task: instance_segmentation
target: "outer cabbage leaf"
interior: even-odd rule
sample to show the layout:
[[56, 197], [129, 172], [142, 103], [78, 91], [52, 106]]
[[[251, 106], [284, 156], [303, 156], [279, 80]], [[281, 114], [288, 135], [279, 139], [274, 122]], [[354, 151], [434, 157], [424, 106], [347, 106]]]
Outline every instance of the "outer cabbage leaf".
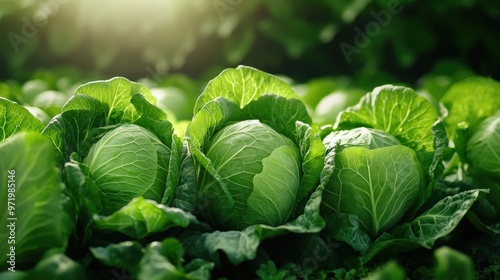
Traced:
[[102, 263], [112, 267], [119, 268], [131, 268], [139, 263], [143, 256], [143, 249], [140, 243], [136, 241], [127, 241], [115, 244], [110, 244], [105, 247], [91, 247], [89, 248], [94, 257]]
[[93, 130], [105, 126], [106, 106], [95, 99], [91, 97], [83, 95], [71, 97], [67, 104], [72, 104], [76, 109], [63, 112], [59, 115], [55, 116], [43, 131], [43, 134], [48, 136], [52, 141], [58, 152], [58, 160], [61, 166], [68, 160], [70, 155], [74, 152], [83, 156], [87, 154], [92, 144], [91, 140], [94, 136]]
[[356, 106], [350, 107], [340, 114], [335, 125], [335, 129], [339, 130], [360, 127], [369, 127], [382, 130], [389, 133], [399, 140], [401, 144], [413, 149], [416, 153], [422, 166], [422, 170], [428, 170], [432, 163], [436, 147], [434, 147], [434, 140], [431, 128], [438, 119], [437, 113], [432, 105], [423, 97], [417, 94], [410, 88], [399, 86], [385, 85], [376, 88], [364, 96]]
[[379, 267], [374, 271], [366, 277], [362, 279], [366, 280], [405, 280], [407, 279], [405, 271], [402, 267], [398, 265], [396, 261], [392, 260]]
[[437, 263], [434, 275], [434, 279], [439, 280], [454, 279], [458, 279], [471, 280], [475, 279], [474, 270], [474, 265], [470, 257], [467, 255], [455, 250], [448, 247], [442, 247], [434, 251], [434, 255]]
[[363, 127], [353, 128], [354, 129], [346, 130], [336, 131], [329, 134], [324, 138], [323, 143], [328, 147], [333, 147], [337, 146], [338, 153], [339, 151], [340, 153], [343, 149], [351, 147], [364, 147], [368, 149], [373, 149], [401, 144], [394, 136], [381, 130]]
[[40, 260], [33, 269], [26, 271], [17, 271], [14, 273], [7, 271], [0, 274], [0, 279], [5, 280], [18, 280], [41, 279], [66, 280], [87, 280], [87, 274], [83, 266], [77, 262], [76, 262], [65, 255], [59, 253], [47, 257]]
[[[100, 102], [108, 107], [108, 111], [105, 118], [107, 124], [126, 122], [133, 122], [138, 119], [140, 115], [135, 107], [130, 102], [131, 98], [138, 93], [144, 96], [146, 100], [154, 105], [156, 104], [156, 100], [148, 88], [142, 85], [121, 77], [117, 77], [104, 81], [97, 81], [88, 83], [81, 86], [75, 91], [75, 96], [82, 94], [96, 99]], [[74, 109], [73, 104], [69, 103], [63, 107], [63, 111]]]
[[213, 268], [215, 264], [199, 259], [195, 259], [185, 266], [182, 265], [182, 260], [184, 253], [181, 243], [175, 239], [169, 238], [159, 242], [152, 242], [146, 249], [144, 256], [139, 265], [138, 278], [143, 279], [160, 280], [165, 279], [188, 280], [203, 280], [210, 279], [210, 272]]
[[477, 178], [474, 182], [468, 181], [471, 179], [466, 178], [467, 181], [444, 182], [450, 191], [461, 190], [469, 190], [477, 188], [478, 186], [489, 189], [489, 193], [480, 197], [471, 210], [467, 214], [467, 218], [475, 228], [491, 236], [494, 236], [500, 234], [500, 183], [496, 177], [492, 177], [482, 176], [481, 178]]
[[196, 174], [196, 167], [195, 169], [193, 158], [188, 148], [187, 142], [184, 142], [182, 148], [182, 152], [180, 160], [181, 162], [180, 168], [181, 172], [177, 189], [174, 197], [171, 203], [171, 206], [176, 207], [183, 210], [187, 212], [192, 212], [195, 210], [196, 198], [196, 187], [197, 183]]
[[324, 215], [326, 220], [327, 224], [326, 228], [328, 233], [332, 234], [332, 237], [337, 240], [342, 241], [348, 244], [356, 251], [360, 252], [361, 254], [365, 254], [372, 245], [372, 240], [370, 236], [363, 228], [356, 214], [335, 213]]
[[31, 131], [40, 132], [43, 128], [43, 124], [31, 114], [28, 110], [21, 106], [16, 103], [4, 98], [0, 97], [0, 141], [4, 140], [10, 136], [21, 131]]
[[98, 129], [113, 125], [128, 123], [135, 123], [146, 128], [156, 134], [165, 145], [170, 146], [172, 139], [172, 126], [167, 120], [166, 114], [154, 105], [156, 101], [148, 89], [139, 84], [118, 77], [110, 80], [92, 82], [80, 86], [64, 106], [60, 115], [55, 116], [43, 132], [51, 138], [60, 153], [60, 162], [65, 162], [73, 152], [77, 152], [81, 157], [85, 157], [93, 142], [103, 133]]
[[152, 242], [145, 249], [137, 241], [127, 241], [115, 244], [110, 244], [104, 247], [91, 247], [90, 250], [95, 257], [104, 264], [111, 267], [126, 269], [130, 274], [142, 279], [210, 279], [210, 272], [214, 264], [200, 259], [195, 259], [186, 265], [183, 264], [184, 251], [181, 244], [175, 238], [168, 238], [160, 242]]
[[489, 78], [479, 77], [472, 77], [456, 83], [447, 91], [440, 101], [447, 110], [447, 114], [444, 119], [449, 136], [452, 141], [457, 141], [460, 136], [458, 130], [464, 128], [468, 131], [466, 137], [467, 138], [472, 134], [483, 120], [492, 115], [500, 108], [500, 83]]
[[[63, 251], [66, 246], [68, 237], [73, 225], [63, 208], [64, 200], [62, 193], [62, 187], [56, 166], [54, 149], [49, 139], [35, 132], [21, 132], [0, 143], [0, 171], [3, 176], [7, 176], [10, 169], [16, 173], [11, 177], [15, 183], [15, 199], [8, 204], [8, 181], [6, 177], [0, 182], [0, 200], [5, 209], [0, 212], [0, 225], [2, 229], [0, 240], [2, 244], [0, 258], [1, 262], [0, 267], [6, 268], [10, 246], [15, 246], [15, 257], [17, 266], [33, 264], [33, 256], [40, 256], [49, 250]], [[8, 242], [9, 232], [8, 225], [11, 225], [15, 223], [15, 244]], [[8, 205], [16, 208], [11, 212], [6, 210]]]
[[233, 264], [238, 264], [247, 260], [254, 259], [256, 255], [258, 246], [260, 245], [261, 234], [258, 232], [262, 229], [257, 226], [252, 226], [240, 231], [216, 231], [208, 233], [189, 231], [184, 233], [179, 237], [182, 242], [188, 257], [199, 257], [213, 261], [220, 265], [220, 260], [219, 251], [224, 252], [229, 260]]
[[431, 208], [410, 222], [397, 226], [389, 233], [382, 234], [373, 244], [369, 251], [361, 257], [362, 262], [365, 263], [372, 259], [375, 255], [379, 254], [383, 251], [395, 253], [422, 247], [430, 249], [434, 244], [436, 240], [445, 236], [454, 230], [467, 213], [474, 203], [482, 194], [487, 192], [487, 190], [468, 190], [455, 195], [444, 198]]
[[500, 177], [500, 111], [499, 113], [486, 119], [480, 123], [476, 130], [472, 135], [467, 144], [467, 151], [466, 156], [472, 170], [476, 175]]
[[141, 197], [133, 199], [125, 206], [112, 214], [108, 216], [104, 216], [94, 215], [93, 219], [97, 228], [104, 230], [117, 231], [136, 239], [141, 239], [154, 233], [165, 231], [173, 227], [186, 227], [192, 223], [198, 223], [196, 217], [190, 213], [186, 213], [180, 209], [168, 207], [151, 200], [147, 200]]
[[263, 94], [274, 94], [288, 98], [299, 98], [289, 84], [281, 80], [277, 77], [248, 66], [240, 66], [235, 69], [230, 68], [225, 70], [218, 76], [209, 82], [207, 86], [199, 97], [194, 108], [194, 114], [197, 114], [204, 105], [210, 101], [217, 98], [222, 97], [232, 101], [240, 108], [242, 108], [252, 101], [259, 99]]

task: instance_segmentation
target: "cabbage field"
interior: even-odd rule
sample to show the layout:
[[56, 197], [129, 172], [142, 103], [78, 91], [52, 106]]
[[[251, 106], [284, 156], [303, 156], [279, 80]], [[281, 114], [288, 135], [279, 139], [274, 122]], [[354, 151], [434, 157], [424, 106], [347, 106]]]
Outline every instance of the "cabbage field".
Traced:
[[206, 280], [414, 280], [500, 280], [500, 0], [147, 0], [0, 0], [0, 280]]
[[301, 83], [247, 66], [226, 69], [204, 81], [178, 74], [161, 79], [146, 78], [133, 81], [120, 76], [107, 80], [40, 70], [24, 83], [0, 82], [0, 229], [0, 279], [362, 279], [500, 279], [500, 82], [480, 75], [454, 79], [444, 86], [435, 82], [440, 76], [430, 74], [419, 87], [412, 88], [404, 84], [380, 84], [366, 91], [344, 78], [320, 78]]

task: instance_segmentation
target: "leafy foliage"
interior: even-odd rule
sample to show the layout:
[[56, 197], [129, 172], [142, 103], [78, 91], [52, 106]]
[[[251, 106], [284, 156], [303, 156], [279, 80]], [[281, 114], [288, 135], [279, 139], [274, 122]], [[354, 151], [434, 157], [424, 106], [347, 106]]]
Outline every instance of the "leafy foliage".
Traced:
[[[0, 236], [2, 242], [16, 247], [2, 247], [2, 268], [12, 270], [0, 274], [1, 279], [29, 279], [39, 277], [54, 279], [107, 279], [132, 276], [138, 279], [205, 279], [226, 277], [242, 279], [259, 277], [263, 279], [404, 279], [408, 277], [443, 279], [454, 277], [487, 279], [498, 276], [497, 253], [500, 218], [498, 173], [496, 167], [498, 107], [495, 81], [476, 77], [458, 82], [442, 95], [441, 111], [437, 111], [434, 95], [427, 99], [408, 87], [388, 85], [378, 86], [360, 98], [359, 102], [339, 111], [335, 105], [324, 109], [336, 119], [318, 128], [321, 117], [312, 110], [331, 89], [350, 89], [348, 80], [319, 80], [305, 95], [282, 79], [251, 67], [242, 66], [225, 70], [208, 84], [196, 102], [190, 101], [192, 119], [185, 124], [184, 139], [178, 137], [177, 117], [168, 115], [173, 107], [156, 105], [156, 96], [146, 85], [119, 78], [90, 82], [75, 88], [64, 104], [50, 91], [59, 80], [46, 73], [40, 72], [37, 82], [28, 83], [20, 93], [11, 85], [0, 86], [0, 93], [16, 101], [0, 97], [0, 157], [0, 171], [8, 177], [3, 182], [0, 200], [7, 202], [13, 212], [4, 211], [1, 224], [5, 229], [12, 225], [9, 217], [16, 216], [15, 230]], [[194, 91], [189, 81], [173, 79], [164, 83], [143, 82], [155, 88], [178, 86]], [[46, 124], [35, 117], [36, 110], [22, 107], [33, 100], [47, 116], [54, 116]], [[467, 105], [471, 89], [488, 106]], [[59, 101], [42, 103], [36, 95]], [[468, 235], [478, 236], [475, 242], [466, 242]]]

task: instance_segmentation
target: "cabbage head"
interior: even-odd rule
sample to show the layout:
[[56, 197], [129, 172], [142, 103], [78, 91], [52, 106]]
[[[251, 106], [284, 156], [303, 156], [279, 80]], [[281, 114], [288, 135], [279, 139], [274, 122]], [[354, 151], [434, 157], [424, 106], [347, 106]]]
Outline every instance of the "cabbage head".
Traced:
[[[227, 193], [222, 189], [216, 180], [205, 171], [200, 174], [200, 187], [198, 195], [198, 201], [206, 201], [207, 206], [202, 212], [210, 222], [220, 228], [235, 229], [243, 229], [249, 225], [262, 224], [277, 226], [284, 224], [289, 218], [295, 205], [300, 183], [300, 155], [299, 150], [292, 140], [277, 132], [269, 126], [257, 120], [245, 120], [226, 126], [213, 136], [208, 147], [206, 155], [213, 163], [215, 168], [225, 184], [227, 189]], [[221, 208], [222, 202], [227, 199], [226, 194], [234, 200], [234, 205], [229, 208]]]
[[175, 198], [180, 179], [180, 160], [182, 145], [180, 140], [173, 131], [173, 127], [162, 110], [154, 105], [156, 101], [149, 89], [144, 86], [120, 77], [109, 80], [90, 82], [79, 87], [64, 106], [61, 113], [53, 118], [43, 133], [51, 139], [56, 149], [57, 159], [62, 170], [68, 194], [74, 201], [73, 214], [87, 230], [85, 238], [90, 238], [94, 232], [109, 231], [119, 232], [139, 240], [151, 234], [164, 231], [173, 226], [185, 227], [196, 219], [186, 210], [172, 207], [174, 203], [183, 204], [184, 198]]
[[443, 172], [443, 157], [448, 141], [445, 128], [432, 104], [413, 90], [402, 86], [384, 85], [374, 89], [361, 98], [359, 103], [341, 112], [332, 128], [323, 127], [324, 142], [327, 150], [324, 173], [331, 171], [321, 184], [325, 184], [321, 209], [327, 224], [327, 236], [346, 243], [355, 251], [360, 253], [360, 263], [367, 263], [377, 255], [382, 254], [386, 257], [395, 253], [421, 247], [431, 249], [437, 240], [454, 230], [474, 203], [485, 190], [470, 190], [443, 197], [439, 191], [434, 191], [435, 186], [442, 183], [441, 179]]
[[472, 135], [467, 144], [467, 157], [473, 171], [478, 174], [500, 176], [500, 114], [495, 115], [490, 117], [481, 122], [477, 129]]
[[325, 213], [337, 213], [355, 215], [363, 231], [367, 233], [374, 239], [395, 225], [416, 202], [423, 189], [423, 174], [416, 153], [411, 149], [400, 144], [398, 140], [391, 135], [383, 131], [369, 128], [356, 128], [348, 131], [333, 132], [325, 138], [326, 145], [336, 147], [337, 153], [335, 157], [335, 168], [332, 175], [325, 188], [323, 195], [323, 208]]
[[[320, 215], [320, 175], [324, 164], [325, 150], [317, 127], [312, 126], [312, 120], [304, 104], [290, 86], [278, 78], [250, 67], [242, 66], [235, 69], [227, 69], [209, 83], [196, 102], [193, 119], [187, 126], [185, 137], [193, 162], [193, 175], [196, 179], [196, 186], [189, 188], [180, 188], [194, 197], [193, 208], [203, 221], [210, 225], [212, 230], [252, 235], [257, 241], [287, 232], [318, 232], [325, 224]], [[208, 250], [218, 250], [213, 245]]]
[[84, 162], [89, 167], [90, 177], [94, 182], [99, 190], [99, 197], [104, 210], [99, 214], [108, 215], [123, 207], [134, 198], [139, 196], [160, 202], [163, 197], [165, 191], [168, 172], [169, 160], [171, 152], [169, 147], [162, 143], [153, 133], [142, 127], [132, 124], [125, 124], [108, 132], [92, 146]]

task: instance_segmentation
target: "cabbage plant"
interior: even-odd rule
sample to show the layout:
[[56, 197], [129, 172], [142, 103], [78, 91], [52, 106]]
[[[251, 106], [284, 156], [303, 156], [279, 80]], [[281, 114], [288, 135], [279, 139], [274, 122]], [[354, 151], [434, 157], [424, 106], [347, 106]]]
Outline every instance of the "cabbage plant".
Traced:
[[[186, 226], [196, 219], [189, 213], [168, 207], [173, 203], [180, 176], [180, 164], [181, 144], [164, 112], [154, 105], [155, 99], [146, 87], [122, 78], [115, 78], [107, 81], [97, 81], [82, 85], [76, 90], [75, 94], [64, 106], [60, 115], [56, 116], [46, 128], [43, 133], [51, 138], [59, 153], [59, 160], [63, 168], [70, 195], [75, 201], [74, 215], [90, 230], [118, 231], [135, 238], [142, 238], [153, 233], [165, 230], [173, 226]], [[151, 215], [144, 215], [146, 210]]]
[[448, 160], [446, 170], [447, 179], [450, 183], [448, 190], [458, 189], [462, 190], [466, 189], [481, 188], [489, 189], [489, 193], [474, 206], [473, 211], [469, 211], [469, 219], [479, 230], [495, 234], [500, 234], [500, 179], [499, 153], [500, 83], [489, 78], [479, 77], [471, 77], [454, 84], [440, 100], [446, 113], [444, 120], [452, 145], [453, 156]]
[[[192, 155], [196, 184], [191, 190], [193, 197], [191, 208], [200, 213], [201, 219], [218, 232], [200, 232], [187, 235], [183, 242], [190, 252], [209, 255], [217, 261], [217, 250], [223, 250], [233, 264], [254, 258], [261, 240], [286, 232], [319, 232], [325, 224], [319, 213], [322, 188], [318, 188], [320, 176], [324, 161], [324, 147], [318, 132], [311, 125], [312, 121], [304, 105], [288, 84], [273, 76], [249, 67], [226, 70], [210, 82], [198, 99], [194, 109], [194, 118], [187, 126], [186, 139]], [[234, 244], [248, 241], [248, 250], [239, 250]]]
[[500, 177], [500, 112], [495, 115], [487, 118], [479, 124], [478, 128], [472, 135], [466, 145], [466, 152], [468, 161], [470, 164], [473, 171], [478, 174], [495, 176]]
[[432, 105], [409, 88], [398, 86], [386, 85], [376, 88], [362, 97], [358, 104], [348, 108], [340, 114], [333, 126], [323, 128], [324, 142], [327, 149], [324, 173], [329, 175], [321, 178], [325, 188], [323, 195], [322, 210], [327, 221], [327, 232], [336, 239], [346, 243], [361, 255], [362, 262], [367, 262], [376, 255], [384, 251], [392, 252], [421, 247], [431, 248], [436, 240], [450, 233], [458, 224], [472, 205], [485, 190], [468, 190], [442, 199], [435, 197], [433, 190], [440, 178], [443, 169], [442, 162], [443, 154], [448, 142], [444, 127]]
[[378, 237], [382, 232], [386, 231], [396, 224], [411, 207], [415, 205], [419, 196], [423, 190], [423, 176], [417, 156], [413, 150], [400, 144], [398, 140], [389, 134], [379, 130], [363, 128], [357, 128], [350, 131], [343, 131], [329, 135], [324, 141], [339, 145], [335, 159], [335, 168], [324, 192], [323, 199], [323, 205], [327, 212], [332, 211], [336, 213], [347, 213], [357, 216], [361, 228], [373, 238]]
[[69, 234], [74, 227], [74, 223], [66, 211], [67, 198], [64, 194], [56, 161], [56, 152], [50, 140], [41, 134], [43, 124], [19, 104], [0, 97], [0, 171], [3, 177], [0, 183], [0, 199], [2, 207], [0, 211], [0, 224], [1, 228], [0, 241], [0, 269], [10, 275], [16, 275], [20, 269], [36, 264], [37, 259], [32, 256], [48, 255], [64, 251], [67, 247]]

